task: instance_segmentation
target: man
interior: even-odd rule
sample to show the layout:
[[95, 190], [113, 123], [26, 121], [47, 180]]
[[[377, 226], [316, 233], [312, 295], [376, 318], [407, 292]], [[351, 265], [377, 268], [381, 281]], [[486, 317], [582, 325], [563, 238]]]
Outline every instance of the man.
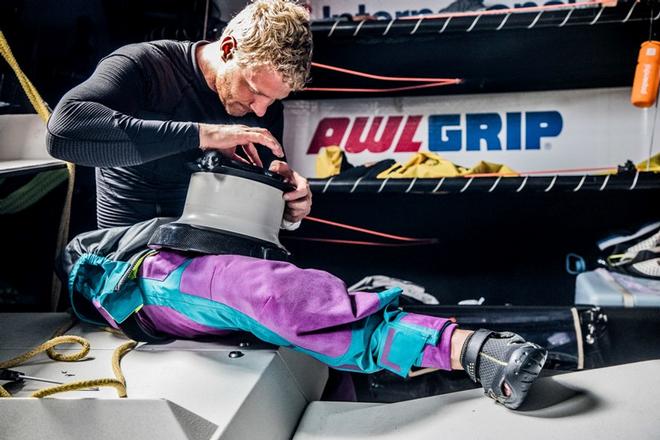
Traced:
[[[231, 20], [218, 43], [180, 43], [165, 41], [126, 46], [102, 60], [92, 77], [63, 97], [50, 120], [48, 142], [51, 155], [97, 168], [98, 218], [99, 227], [134, 225], [91, 232], [75, 238], [63, 254], [64, 268], [75, 311], [83, 319], [87, 319], [74, 298], [82, 298], [86, 308], [97, 315], [92, 319], [120, 326], [131, 316], [152, 331], [184, 339], [236, 330], [250, 331], [265, 341], [303, 351], [337, 369], [370, 372], [385, 368], [405, 377], [413, 366], [466, 370], [473, 380], [480, 381], [490, 396], [511, 408], [520, 406], [545, 359], [545, 351], [513, 334], [460, 330], [450, 320], [403, 312], [395, 306], [401, 290], [347, 293], [344, 282], [324, 271], [300, 268], [286, 262], [264, 260], [238, 255], [212, 255], [192, 256], [162, 249], [155, 253], [145, 253], [148, 238], [161, 220], [150, 218], [180, 215], [183, 206], [190, 172], [184, 162], [201, 150], [214, 149], [233, 159], [249, 161], [282, 174], [297, 188], [283, 196], [288, 201], [284, 220], [296, 223], [309, 213], [312, 198], [306, 181], [281, 161], [282, 107], [275, 102], [303, 87], [309, 71], [312, 45], [307, 11], [283, 0], [256, 0]], [[238, 156], [237, 144], [246, 156]]]
[[160, 216], [177, 216], [181, 214], [191, 171], [187, 164], [199, 155], [200, 150], [217, 149], [229, 158], [251, 162], [281, 174], [297, 188], [286, 195], [285, 226], [291, 227], [310, 212], [311, 194], [306, 180], [287, 166], [281, 144], [283, 125], [282, 99], [291, 92], [303, 88], [311, 65], [312, 38], [307, 10], [284, 0], [259, 0], [249, 5], [230, 21], [219, 40], [213, 43], [160, 41], [125, 46], [103, 59], [89, 79], [66, 94], [58, 104], [48, 124], [47, 144], [51, 155], [77, 164], [96, 167], [97, 205], [97, 223], [99, 227], [123, 226]]

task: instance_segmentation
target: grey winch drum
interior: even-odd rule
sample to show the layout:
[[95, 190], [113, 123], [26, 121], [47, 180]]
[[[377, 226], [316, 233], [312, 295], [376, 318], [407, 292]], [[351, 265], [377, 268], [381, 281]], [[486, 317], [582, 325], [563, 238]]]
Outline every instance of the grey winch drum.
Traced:
[[280, 242], [278, 237], [285, 206], [282, 193], [290, 190], [291, 186], [285, 183], [280, 176], [258, 168], [220, 159], [216, 156], [212, 156], [210, 161], [207, 156], [199, 167], [204, 170], [192, 174], [182, 216], [174, 222], [160, 226], [150, 239], [149, 246], [153, 248], [164, 248], [209, 254], [237, 254], [269, 259], [284, 260], [288, 258], [289, 253]]

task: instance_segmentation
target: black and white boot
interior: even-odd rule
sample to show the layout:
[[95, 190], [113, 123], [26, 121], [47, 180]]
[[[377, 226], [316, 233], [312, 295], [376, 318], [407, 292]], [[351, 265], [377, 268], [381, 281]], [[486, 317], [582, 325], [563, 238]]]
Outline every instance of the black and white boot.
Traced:
[[640, 229], [633, 234], [613, 236], [599, 242], [598, 245], [605, 257], [601, 262], [608, 270], [630, 276], [646, 278], [660, 281], [660, 222], [656, 222]]
[[[461, 364], [472, 380], [481, 384], [487, 395], [508, 408], [515, 409], [521, 405], [526, 397], [532, 384], [539, 374], [545, 362], [547, 355], [547, 351], [534, 343], [527, 342], [519, 335], [509, 332], [495, 332], [484, 329], [478, 329], [466, 341], [463, 347], [460, 359]], [[509, 396], [505, 392], [505, 382], [510, 392]]]

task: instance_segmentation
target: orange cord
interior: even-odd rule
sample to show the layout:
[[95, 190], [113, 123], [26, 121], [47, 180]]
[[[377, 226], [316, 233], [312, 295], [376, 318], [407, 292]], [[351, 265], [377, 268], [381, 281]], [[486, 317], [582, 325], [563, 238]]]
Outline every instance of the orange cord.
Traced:
[[340, 92], [365, 93], [393, 92], [443, 86], [462, 83], [462, 79], [456, 78], [434, 78], [412, 77], [397, 77], [378, 75], [343, 68], [314, 62], [312, 62], [312, 66], [319, 68], [360, 77], [383, 81], [408, 82], [423, 82], [426, 84], [388, 88], [342, 88], [308, 87], [302, 90], [307, 91]]
[[332, 239], [312, 237], [286, 237], [293, 240], [312, 241], [341, 244], [346, 244], [368, 246], [397, 247], [434, 244], [439, 241], [434, 238], [415, 238], [389, 234], [332, 221], [309, 216], [304, 219], [336, 227], [350, 230], [402, 242], [404, 243], [391, 243], [364, 241], [337, 239]]
[[380, 88], [382, 89], [374, 88], [334, 88], [312, 87], [305, 88], [304, 91], [336, 92], [365, 93], [395, 92], [409, 90], [445, 86], [450, 84], [448, 83], [431, 83], [422, 85], [408, 86], [393, 88]]
[[302, 241], [312, 241], [330, 243], [368, 246], [391, 247], [407, 247], [411, 246], [435, 244], [437, 243], [437, 239], [420, 239], [419, 241], [402, 243], [387, 243], [381, 242], [359, 241], [352, 240], [330, 239], [311, 237], [306, 237], [286, 236], [287, 239]]
[[380, 232], [345, 224], [331, 221], [310, 216], [306, 216], [304, 220], [308, 220], [341, 228], [376, 236], [377, 236], [394, 240], [412, 242], [436, 240], [434, 239], [418, 238], [414, 238], [390, 234]]
[[376, 75], [334, 66], [313, 62], [312, 61], [312, 66], [324, 69], [372, 79], [387, 81], [393, 81], [424, 82], [447, 82], [454, 83], [462, 81], [456, 78], [435, 78], [413, 77], [399, 77]]

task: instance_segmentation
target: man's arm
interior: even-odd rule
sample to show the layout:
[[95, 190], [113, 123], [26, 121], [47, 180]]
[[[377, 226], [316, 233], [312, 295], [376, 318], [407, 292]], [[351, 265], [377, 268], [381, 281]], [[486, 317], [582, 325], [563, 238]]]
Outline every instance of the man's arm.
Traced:
[[82, 165], [103, 167], [135, 165], [199, 147], [199, 133], [198, 124], [191, 122], [145, 120], [130, 116], [145, 107], [148, 85], [135, 61], [123, 55], [112, 55], [101, 61], [92, 77], [66, 94], [57, 106], [48, 123], [47, 143], [49, 152], [52, 156]]

